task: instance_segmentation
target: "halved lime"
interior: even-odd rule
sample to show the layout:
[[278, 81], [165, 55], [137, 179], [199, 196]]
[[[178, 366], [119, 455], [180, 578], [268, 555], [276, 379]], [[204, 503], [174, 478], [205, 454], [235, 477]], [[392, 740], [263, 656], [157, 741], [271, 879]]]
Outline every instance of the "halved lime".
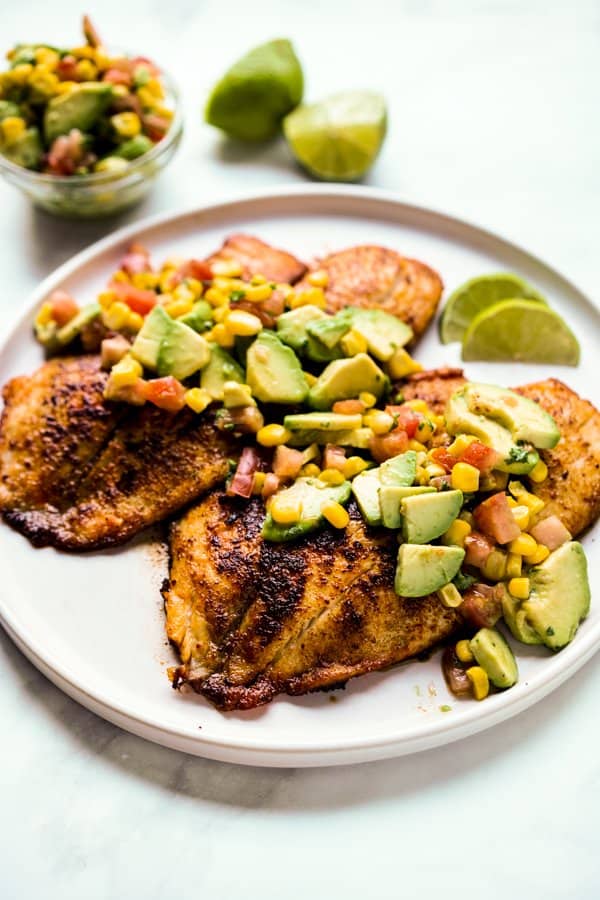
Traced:
[[387, 116], [385, 100], [380, 94], [368, 91], [353, 91], [337, 94], [317, 103], [301, 106], [286, 117], [283, 124], [284, 133], [295, 156], [301, 165], [318, 178], [337, 181], [353, 181], [363, 176], [373, 163], [379, 152], [386, 133]]
[[277, 134], [282, 118], [301, 102], [303, 91], [303, 75], [300, 63], [289, 40], [281, 39], [268, 42], [253, 49], [234, 64], [214, 87], [208, 100], [204, 116], [208, 123], [223, 130], [230, 136], [241, 140], [256, 141], [268, 140]]
[[462, 349], [462, 360], [513, 361], [576, 366], [579, 362], [580, 350], [577, 339], [561, 317], [546, 306], [536, 301], [516, 299], [502, 301], [486, 308], [475, 317], [465, 334]]
[[498, 273], [478, 276], [467, 281], [456, 289], [446, 301], [439, 324], [440, 337], [443, 343], [448, 343], [462, 340], [466, 330], [476, 315], [487, 307], [502, 300], [517, 298], [530, 299], [545, 303], [544, 297], [523, 279], [513, 273]]

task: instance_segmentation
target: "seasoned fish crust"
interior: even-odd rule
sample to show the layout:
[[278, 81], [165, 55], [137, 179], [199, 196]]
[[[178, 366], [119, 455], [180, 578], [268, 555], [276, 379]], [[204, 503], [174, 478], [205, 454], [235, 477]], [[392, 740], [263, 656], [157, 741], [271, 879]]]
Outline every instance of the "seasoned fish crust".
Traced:
[[[443, 291], [443, 284], [438, 274], [426, 265], [416, 260], [403, 257], [391, 249], [373, 245], [361, 245], [333, 253], [317, 262], [314, 268], [327, 272], [328, 282], [325, 291], [328, 312], [334, 312], [349, 305], [383, 310], [398, 317], [409, 325], [417, 338], [424, 332], [435, 313]], [[311, 286], [305, 279], [297, 285], [298, 291]]]
[[412, 601], [397, 597], [393, 589], [397, 544], [389, 531], [367, 528], [354, 504], [350, 504], [351, 522], [345, 531], [324, 530], [295, 543], [282, 545], [263, 541], [258, 532], [264, 516], [263, 502], [257, 498], [245, 504], [214, 493], [191, 510], [171, 531], [172, 568], [165, 590], [168, 635], [179, 651], [182, 662], [173, 679], [176, 686], [187, 683], [221, 709], [248, 709], [270, 701], [277, 693], [297, 694], [339, 685], [350, 678], [387, 667], [431, 647], [449, 635], [458, 626], [458, 614], [443, 607], [434, 596]]
[[227, 238], [220, 249], [206, 259], [209, 264], [219, 261], [232, 261], [239, 262], [243, 269], [242, 277], [247, 280], [258, 273], [273, 282], [293, 284], [301, 278], [306, 271], [306, 265], [290, 253], [273, 247], [257, 238], [246, 234], [234, 234]]
[[236, 453], [236, 445], [215, 430], [211, 416], [198, 417], [189, 410], [173, 415], [150, 406], [139, 408], [103, 401], [103, 391], [107, 375], [101, 371], [98, 357], [53, 358], [31, 375], [12, 379], [4, 389], [5, 405], [0, 422], [0, 509], [6, 521], [29, 538], [35, 546], [50, 545], [77, 552], [122, 544], [146, 527], [170, 515], [227, 477], [228, 457]]

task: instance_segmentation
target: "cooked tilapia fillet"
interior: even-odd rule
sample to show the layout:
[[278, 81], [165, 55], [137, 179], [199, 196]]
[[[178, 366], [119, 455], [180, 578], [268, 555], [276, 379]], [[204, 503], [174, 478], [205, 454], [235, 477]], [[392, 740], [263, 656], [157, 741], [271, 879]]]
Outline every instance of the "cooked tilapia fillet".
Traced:
[[228, 470], [228, 457], [235, 452], [235, 444], [215, 430], [211, 416], [199, 417], [186, 409], [175, 416], [150, 406], [139, 408], [103, 401], [103, 389], [108, 375], [100, 370], [98, 357], [85, 356], [52, 359], [31, 375], [12, 379], [3, 390], [5, 405], [0, 422], [0, 509], [6, 521], [29, 538], [37, 546], [51, 545], [70, 550], [89, 550], [121, 544], [147, 526], [170, 515], [224, 479]]
[[234, 261], [240, 263], [243, 269], [242, 278], [249, 279], [255, 275], [262, 275], [269, 280], [275, 282], [292, 284], [300, 279], [306, 270], [307, 266], [290, 253], [273, 247], [265, 243], [256, 237], [244, 234], [236, 234], [227, 238], [219, 250], [206, 259], [209, 264], [219, 261]]
[[247, 709], [269, 701], [278, 693], [299, 694], [340, 684], [355, 676], [386, 667], [423, 651], [449, 635], [459, 622], [456, 613], [443, 607], [435, 597], [412, 600], [396, 597], [393, 586], [398, 543], [389, 531], [367, 528], [354, 504], [350, 504], [351, 522], [345, 531], [324, 530], [292, 544], [272, 544], [259, 537], [265, 509], [261, 498], [244, 503], [213, 492], [171, 528], [171, 576], [165, 591], [168, 636], [180, 652], [182, 665], [176, 671], [175, 684], [187, 683], [222, 709]]
[[[547, 503], [540, 517], [557, 514], [574, 536], [582, 532], [600, 516], [600, 413], [589, 401], [585, 400], [557, 379], [551, 378], [514, 389], [533, 400], [554, 417], [561, 433], [561, 438], [554, 449], [539, 451], [548, 468], [548, 479], [530, 489]], [[460, 369], [440, 369], [413, 375], [402, 389], [405, 400], [422, 398], [438, 413], [442, 413], [447, 400], [465, 381]]]
[[[410, 325], [417, 337], [424, 332], [435, 313], [443, 291], [443, 284], [438, 274], [426, 265], [416, 260], [403, 257], [396, 252], [381, 246], [361, 245], [334, 253], [318, 261], [314, 268], [328, 272], [328, 282], [325, 291], [328, 311], [333, 312], [350, 305], [369, 308], [377, 308], [394, 315]], [[305, 279], [297, 285], [298, 290], [309, 287], [309, 283]]]

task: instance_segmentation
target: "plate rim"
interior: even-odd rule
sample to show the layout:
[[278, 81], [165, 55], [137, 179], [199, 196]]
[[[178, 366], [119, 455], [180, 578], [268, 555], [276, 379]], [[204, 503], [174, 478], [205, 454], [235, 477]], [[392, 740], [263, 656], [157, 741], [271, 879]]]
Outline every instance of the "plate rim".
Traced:
[[[600, 622], [578, 637], [577, 642], [562, 650], [560, 656], [550, 657], [546, 669], [532, 684], [522, 682], [508, 694], [500, 694], [488, 699], [486, 708], [476, 704], [454, 723], [451, 716], [412, 725], [401, 734], [325, 741], [318, 745], [289, 742], [268, 741], [264, 737], [228, 738], [199, 733], [193, 734], [137, 712], [77, 680], [76, 673], [46, 652], [14, 613], [8, 610], [0, 596], [0, 621], [13, 641], [38, 669], [63, 691], [87, 708], [129, 731], [166, 746], [201, 756], [249, 765], [304, 766], [344, 764], [404, 755], [452, 742], [493, 726], [524, 711], [558, 687], [584, 665], [600, 647]], [[378, 188], [326, 184], [314, 185], [292, 184], [263, 190], [243, 192], [205, 204], [193, 204], [142, 218], [120, 228], [81, 250], [46, 276], [15, 315], [8, 318], [4, 339], [0, 342], [0, 356], [4, 355], [16, 333], [29, 320], [34, 309], [49, 292], [102, 254], [146, 231], [197, 215], [235, 213], [235, 207], [281, 201], [299, 197], [379, 202], [413, 220], [423, 215], [454, 229], [459, 228], [525, 256], [561, 282], [597, 315], [600, 306], [571, 280], [536, 254], [492, 230], [457, 216], [424, 205], [405, 202], [396, 192]]]

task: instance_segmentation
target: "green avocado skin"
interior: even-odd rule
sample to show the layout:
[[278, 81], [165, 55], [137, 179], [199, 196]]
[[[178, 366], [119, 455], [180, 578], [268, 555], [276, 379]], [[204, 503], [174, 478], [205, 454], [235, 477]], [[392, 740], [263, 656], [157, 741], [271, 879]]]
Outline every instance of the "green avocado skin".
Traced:
[[112, 97], [112, 89], [110, 84], [97, 82], [83, 82], [67, 94], [61, 94], [53, 98], [48, 105], [44, 117], [44, 134], [48, 143], [52, 143], [57, 137], [67, 134], [73, 129], [85, 132], [90, 130], [104, 112]]

